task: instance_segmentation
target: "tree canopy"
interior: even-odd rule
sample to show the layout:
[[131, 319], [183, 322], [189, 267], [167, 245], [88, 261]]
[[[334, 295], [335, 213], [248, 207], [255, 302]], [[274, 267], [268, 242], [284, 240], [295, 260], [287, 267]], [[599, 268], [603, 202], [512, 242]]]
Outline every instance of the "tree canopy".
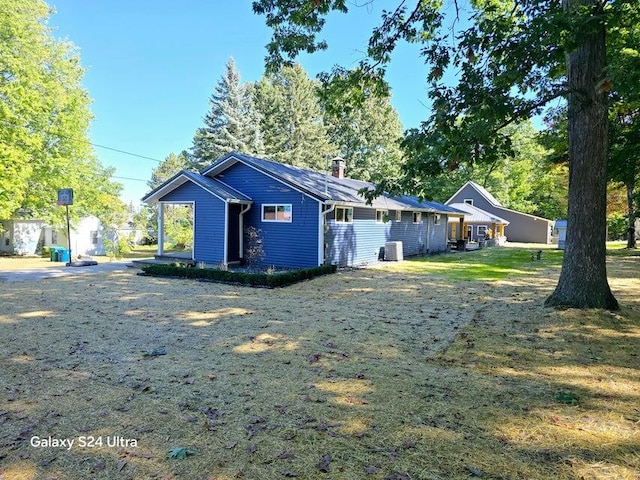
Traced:
[[79, 56], [72, 43], [55, 39], [47, 23], [51, 11], [45, 2], [38, 0], [7, 0], [0, 3], [0, 175], [0, 218], [11, 218], [19, 209], [32, 217], [44, 219], [54, 224], [62, 224], [63, 210], [56, 206], [58, 188], [73, 188], [75, 192], [75, 204], [71, 211], [73, 216], [93, 214], [110, 224], [115, 211], [124, 211], [124, 206], [119, 199], [121, 186], [111, 180], [112, 170], [103, 167], [94, 155], [87, 133], [91, 118], [89, 97], [81, 84], [83, 73]]
[[[548, 300], [551, 305], [617, 308], [617, 303], [608, 286], [605, 264], [605, 227], [608, 93], [611, 89], [611, 78], [607, 75], [606, 36], [637, 24], [640, 17], [640, 3], [630, 0], [523, 0], [519, 1], [469, 0], [469, 18], [463, 18], [462, 2], [454, 0], [451, 12], [444, 12], [440, 0], [417, 0], [413, 2], [399, 2], [396, 9], [383, 12], [379, 24], [371, 34], [366, 55], [356, 67], [350, 70], [339, 67], [323, 77], [327, 89], [362, 91], [366, 88], [381, 92], [387, 66], [398, 43], [404, 41], [421, 44], [421, 53], [431, 69], [427, 81], [432, 113], [419, 128], [409, 131], [404, 142], [406, 155], [403, 178], [398, 182], [381, 182], [377, 192], [412, 189], [427, 177], [458, 169], [463, 164], [491, 163], [502, 156], [513, 156], [513, 145], [504, 127], [540, 113], [554, 99], [565, 98], [568, 105], [569, 194], [567, 244], [558, 287]], [[256, 0], [253, 4], [254, 11], [264, 16], [274, 33], [268, 48], [267, 62], [271, 69], [289, 63], [301, 52], [311, 52], [328, 47], [318, 36], [332, 11], [348, 13], [350, 6], [343, 0], [316, 1]], [[448, 73], [455, 75], [452, 83]]]

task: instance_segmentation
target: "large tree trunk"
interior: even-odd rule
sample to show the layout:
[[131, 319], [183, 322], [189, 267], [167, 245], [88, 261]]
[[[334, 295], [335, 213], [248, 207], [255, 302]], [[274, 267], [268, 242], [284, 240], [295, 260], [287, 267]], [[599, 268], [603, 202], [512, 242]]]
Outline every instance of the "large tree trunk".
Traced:
[[[604, 24], [591, 31], [585, 31], [580, 38], [581, 43], [578, 48], [567, 55], [567, 76], [570, 93], [568, 99], [569, 185], [568, 223], [564, 259], [558, 284], [554, 292], [546, 301], [546, 305], [585, 308], [618, 309], [618, 304], [608, 285], [606, 270], [606, 166], [608, 143], [607, 90], [603, 84], [606, 62], [606, 37]], [[563, 0], [566, 11], [575, 12], [578, 6], [591, 6], [594, 16], [601, 12], [599, 0]]]
[[636, 237], [635, 222], [636, 218], [635, 211], [635, 200], [634, 187], [633, 183], [627, 183], [626, 186], [627, 195], [628, 213], [628, 233], [627, 248], [631, 249], [636, 247]]

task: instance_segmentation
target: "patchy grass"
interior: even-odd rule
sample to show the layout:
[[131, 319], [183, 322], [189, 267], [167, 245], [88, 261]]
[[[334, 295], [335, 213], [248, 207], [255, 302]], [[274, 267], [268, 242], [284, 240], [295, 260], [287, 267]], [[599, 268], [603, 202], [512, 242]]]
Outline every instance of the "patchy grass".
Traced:
[[[132, 271], [86, 277], [80, 276], [2, 285], [0, 321], [0, 475], [3, 480], [44, 478], [269, 479], [293, 477], [305, 479], [466, 479], [471, 477], [525, 479], [636, 479], [640, 468], [640, 365], [637, 346], [640, 339], [639, 257], [612, 258], [608, 266], [612, 288], [623, 307], [619, 312], [544, 309], [543, 301], [553, 288], [559, 270], [553, 265], [515, 272], [497, 281], [453, 280], [439, 276], [371, 269], [346, 271], [279, 290], [250, 289], [236, 286], [136, 276]], [[76, 439], [72, 449], [31, 447], [29, 441], [34, 436]], [[79, 438], [103, 438], [103, 446], [79, 447]], [[109, 446], [114, 438], [137, 441]], [[166, 355], [144, 355], [162, 349]]]
[[403, 262], [393, 263], [386, 263], [381, 267], [386, 270], [401, 273], [424, 275], [433, 275], [453, 280], [478, 281], [494, 281], [506, 278], [511, 275], [525, 276], [534, 274], [548, 268], [561, 266], [563, 251], [547, 249], [542, 250], [541, 261], [537, 260], [535, 256], [539, 248], [488, 248], [474, 251], [407, 259]]

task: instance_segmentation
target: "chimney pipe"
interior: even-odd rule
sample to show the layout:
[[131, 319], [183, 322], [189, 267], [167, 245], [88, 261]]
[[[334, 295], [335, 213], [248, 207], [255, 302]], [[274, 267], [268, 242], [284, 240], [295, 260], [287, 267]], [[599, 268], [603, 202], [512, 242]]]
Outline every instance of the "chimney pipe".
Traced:
[[345, 160], [339, 157], [335, 157], [332, 161], [332, 176], [340, 179], [344, 178], [344, 176]]

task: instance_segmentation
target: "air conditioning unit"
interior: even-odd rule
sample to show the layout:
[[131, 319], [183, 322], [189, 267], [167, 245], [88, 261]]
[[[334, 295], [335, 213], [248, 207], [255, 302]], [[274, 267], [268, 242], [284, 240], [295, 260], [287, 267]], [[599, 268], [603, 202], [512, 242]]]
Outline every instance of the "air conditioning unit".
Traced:
[[401, 241], [393, 241], [391, 242], [385, 242], [385, 261], [403, 261], [403, 246]]

